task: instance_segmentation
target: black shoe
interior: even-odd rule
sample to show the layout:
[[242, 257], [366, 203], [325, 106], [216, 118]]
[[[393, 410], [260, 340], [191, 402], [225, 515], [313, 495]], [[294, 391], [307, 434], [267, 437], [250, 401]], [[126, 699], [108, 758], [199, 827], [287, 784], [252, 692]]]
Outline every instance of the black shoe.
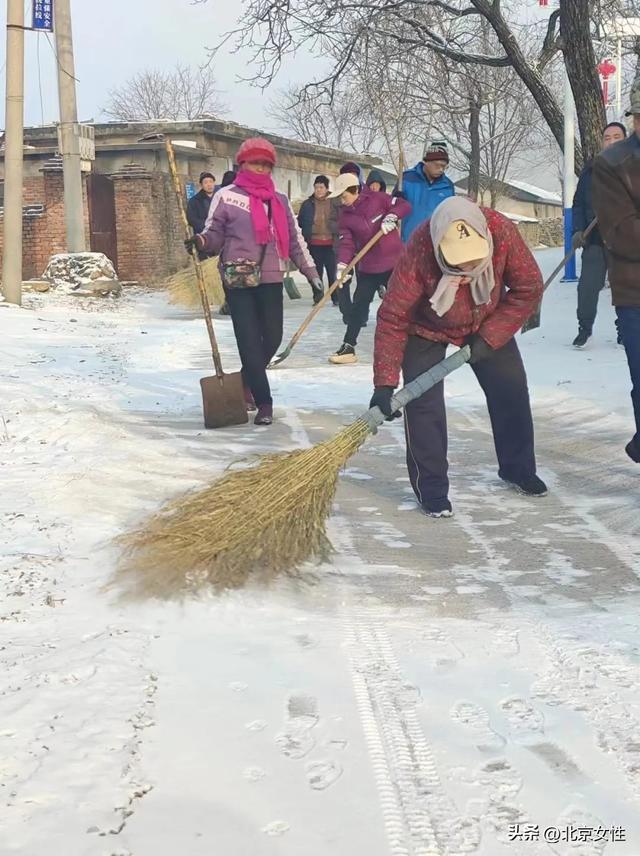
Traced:
[[225, 300], [223, 304], [220, 308], [219, 313], [221, 315], [231, 315], [230, 308], [227, 301]]
[[448, 518], [453, 516], [453, 510], [450, 501], [445, 497], [424, 501], [421, 506], [426, 515], [433, 518]]
[[527, 496], [536, 497], [543, 497], [547, 495], [548, 491], [546, 484], [536, 475], [519, 480], [508, 479], [500, 475], [501, 479], [516, 489], [520, 493]]
[[640, 463], [640, 449], [636, 443], [635, 438], [629, 442], [625, 448], [625, 450], [630, 459], [636, 463]]
[[355, 349], [351, 344], [343, 343], [337, 352], [329, 356], [329, 361], [334, 364], [352, 364], [357, 363], [358, 360], [355, 351]]
[[577, 336], [573, 341], [573, 347], [578, 348], [583, 348], [586, 344], [591, 335], [590, 331], [583, 327], [579, 327], [579, 331]]

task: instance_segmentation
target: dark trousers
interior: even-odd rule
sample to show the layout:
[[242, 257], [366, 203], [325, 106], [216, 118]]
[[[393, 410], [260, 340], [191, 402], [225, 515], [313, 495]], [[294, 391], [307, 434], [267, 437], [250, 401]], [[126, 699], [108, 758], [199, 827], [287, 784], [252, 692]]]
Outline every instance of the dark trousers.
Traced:
[[626, 307], [618, 306], [616, 310], [619, 331], [626, 353], [632, 381], [632, 388], [631, 395], [635, 417], [636, 429], [634, 440], [636, 445], [640, 446], [640, 306]]
[[[325, 270], [327, 275], [328, 285], [331, 286], [337, 280], [337, 264], [335, 251], [333, 246], [327, 246], [309, 245], [309, 250], [320, 278], [322, 281]], [[332, 300], [334, 304], [338, 304], [339, 298], [335, 291], [332, 295]]]
[[577, 317], [579, 326], [585, 328], [588, 332], [592, 333], [597, 311], [599, 295], [605, 284], [607, 272], [607, 260], [605, 251], [603, 246], [596, 244], [590, 244], [582, 251], [582, 264], [578, 287], [578, 298]]
[[344, 339], [345, 343], [355, 347], [361, 329], [367, 321], [371, 303], [380, 286], [386, 286], [391, 275], [392, 271], [387, 271], [382, 273], [358, 273], [357, 284], [348, 318], [347, 329]]
[[267, 375], [266, 367], [275, 354], [282, 340], [283, 330], [283, 283], [264, 283], [254, 288], [228, 288], [227, 295], [237, 344], [242, 364], [243, 383], [251, 390], [257, 406], [272, 404], [271, 392]]
[[[511, 339], [506, 345], [472, 367], [486, 396], [499, 466], [499, 475], [507, 480], [516, 481], [532, 476], [536, 471], [533, 424], [525, 371], [515, 339]], [[444, 397], [444, 384], [440, 383], [405, 407], [405, 424], [408, 472], [415, 494], [420, 502], [447, 497], [449, 488], [447, 451], [448, 443], [446, 413]], [[403, 374], [405, 384], [444, 359], [447, 346], [418, 336], [409, 336], [403, 362]]]

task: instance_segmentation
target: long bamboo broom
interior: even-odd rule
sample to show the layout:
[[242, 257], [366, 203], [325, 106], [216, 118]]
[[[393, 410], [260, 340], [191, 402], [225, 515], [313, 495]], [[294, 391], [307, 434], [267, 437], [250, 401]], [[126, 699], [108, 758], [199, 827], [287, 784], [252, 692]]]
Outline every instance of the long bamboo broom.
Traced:
[[[310, 559], [327, 559], [333, 550], [326, 534], [326, 521], [330, 514], [339, 472], [365, 441], [385, 420], [378, 407], [370, 409], [331, 439], [308, 449], [263, 457], [257, 465], [229, 471], [225, 476], [204, 489], [179, 497], [133, 532], [118, 539], [125, 550], [116, 579], [131, 595], [167, 598], [184, 595], [204, 587], [220, 590], [240, 587], [250, 579], [267, 582], [281, 575], [292, 574]], [[470, 348], [466, 346], [408, 384], [393, 397], [392, 408], [401, 408], [424, 393], [470, 359]]]
[[[166, 282], [171, 304], [177, 304], [194, 309], [201, 307], [201, 298], [193, 266], [190, 262], [188, 267], [179, 271], [171, 276]], [[219, 270], [217, 258], [210, 258], [201, 262], [201, 269], [204, 275], [205, 287], [210, 304], [220, 306], [224, 303], [225, 297]]]

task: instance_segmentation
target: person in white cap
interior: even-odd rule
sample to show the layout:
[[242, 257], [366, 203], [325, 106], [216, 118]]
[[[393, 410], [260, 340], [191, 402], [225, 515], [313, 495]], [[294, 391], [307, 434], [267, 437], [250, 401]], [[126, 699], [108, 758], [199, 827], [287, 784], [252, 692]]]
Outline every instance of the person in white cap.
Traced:
[[[515, 226], [503, 215], [491, 209], [482, 209], [468, 198], [456, 197], [442, 201], [429, 221], [418, 227], [397, 264], [378, 315], [374, 354], [374, 393], [370, 406], [377, 406], [389, 420], [401, 414], [392, 412], [391, 399], [402, 372], [406, 384], [444, 359], [448, 345], [471, 345], [471, 365], [486, 396], [499, 465], [499, 477], [529, 497], [545, 496], [547, 487], [536, 473], [533, 424], [525, 371], [514, 336], [538, 305], [543, 293], [542, 276], [532, 254]], [[405, 426], [408, 470], [413, 489], [424, 512], [433, 517], [450, 517], [453, 510], [448, 496], [447, 425], [442, 382], [405, 408]]]
[[369, 251], [358, 265], [357, 285], [347, 319], [347, 328], [342, 346], [328, 360], [335, 364], [352, 364], [358, 361], [355, 351], [360, 331], [366, 322], [370, 305], [378, 289], [386, 285], [403, 248], [398, 228], [400, 219], [411, 212], [411, 205], [404, 199], [391, 197], [385, 193], [372, 191], [367, 187], [360, 187], [353, 174], [345, 173], [336, 178], [331, 198], [340, 198], [342, 203], [338, 224], [337, 272], [340, 277], [351, 260], [380, 230], [385, 234]]
[[628, 138], [609, 147], [599, 155], [595, 162], [593, 174], [593, 201], [600, 231], [607, 251], [609, 278], [613, 302], [616, 312], [620, 337], [626, 352], [632, 383], [631, 395], [635, 419], [636, 432], [624, 450], [634, 462], [640, 463], [640, 76], [633, 83], [630, 95], [630, 108], [625, 115], [633, 117], [634, 132]]

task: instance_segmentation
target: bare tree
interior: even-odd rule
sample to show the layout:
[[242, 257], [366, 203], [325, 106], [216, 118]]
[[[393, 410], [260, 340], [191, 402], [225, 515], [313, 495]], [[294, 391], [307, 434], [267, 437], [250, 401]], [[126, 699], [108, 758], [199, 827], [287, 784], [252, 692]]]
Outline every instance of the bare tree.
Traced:
[[104, 111], [109, 118], [121, 121], [150, 120], [156, 119], [185, 120], [194, 119], [207, 114], [222, 115], [226, 110], [212, 68], [192, 68], [178, 63], [173, 70], [146, 69], [133, 76], [122, 85], [109, 92], [109, 102]]
[[[238, 50], [248, 50], [252, 60], [253, 82], [268, 87], [280, 69], [283, 59], [301, 48], [320, 51], [335, 58], [326, 76], [309, 85], [333, 98], [339, 81], [377, 40], [395, 46], [404, 56], [425, 62], [428, 54], [437, 54], [451, 63], [509, 69], [520, 78], [560, 148], [564, 148], [563, 111], [545, 77], [548, 66], [558, 54], [562, 54], [569, 73], [580, 121], [580, 136], [587, 158], [594, 154], [604, 122], [604, 112], [597, 96], [599, 91], [594, 50], [591, 35], [594, 23], [600, 15], [600, 0], [560, 0], [560, 8], [553, 11], [546, 22], [535, 27], [521, 24], [521, 4], [507, 0], [354, 0], [346, 4], [331, 0], [243, 0], [237, 28], [225, 34], [213, 53], [229, 42]], [[495, 37], [496, 49], [486, 54], [468, 47], [468, 35], [478, 30], [482, 21], [487, 24]], [[533, 56], [525, 49], [522, 38], [525, 31], [529, 42], [531, 33], [535, 33], [537, 49]], [[577, 146], [576, 165], [582, 167], [582, 153]]]
[[373, 117], [367, 109], [360, 93], [356, 93], [350, 81], [343, 81], [332, 103], [326, 103], [312, 98], [309, 94], [294, 87], [281, 90], [267, 108], [267, 115], [275, 122], [277, 130], [304, 141], [355, 152], [380, 152], [380, 134]]

